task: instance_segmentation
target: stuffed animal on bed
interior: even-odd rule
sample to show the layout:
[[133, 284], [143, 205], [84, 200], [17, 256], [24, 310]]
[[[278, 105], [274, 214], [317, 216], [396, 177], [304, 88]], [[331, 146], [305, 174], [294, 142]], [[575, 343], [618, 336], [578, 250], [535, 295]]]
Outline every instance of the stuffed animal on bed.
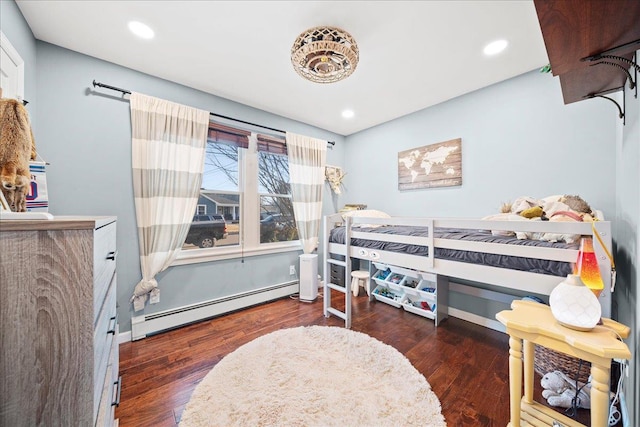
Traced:
[[[543, 208], [547, 214], [550, 221], [569, 222], [590, 222], [594, 221], [595, 214], [587, 202], [580, 197], [575, 195], [564, 195], [562, 196], [552, 196], [544, 200]], [[575, 243], [580, 240], [580, 235], [570, 234], [546, 233], [541, 236], [540, 240], [555, 242]]]
[[8, 202], [13, 212], [26, 212], [26, 196], [30, 182], [29, 161], [36, 158], [35, 144], [27, 110], [17, 99], [0, 99], [0, 188]]
[[[527, 196], [518, 197], [513, 203], [503, 203], [500, 209], [505, 220], [513, 220], [513, 215], [516, 215], [522, 219], [577, 222], [593, 221], [596, 215], [587, 202], [579, 196], [575, 195], [553, 195], [541, 199], [537, 199]], [[525, 240], [540, 240], [552, 242], [557, 242], [574, 243], [581, 239], [579, 235], [570, 234], [548, 233], [516, 232], [515, 234], [518, 239]], [[491, 219], [500, 219], [492, 215]]]

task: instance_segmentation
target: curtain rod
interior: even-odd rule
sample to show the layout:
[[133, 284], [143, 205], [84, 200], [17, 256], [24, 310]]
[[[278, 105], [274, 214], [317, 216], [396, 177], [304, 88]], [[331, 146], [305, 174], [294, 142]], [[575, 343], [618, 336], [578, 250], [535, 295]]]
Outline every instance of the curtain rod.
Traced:
[[[246, 121], [222, 115], [211, 112], [209, 114], [213, 116], [237, 122], [253, 126], [259, 127], [273, 131], [286, 134], [286, 131]], [[131, 91], [113, 86], [105, 84], [98, 82], [94, 79], [92, 83], [94, 87], [100, 87], [120, 92], [124, 94], [131, 94]], [[335, 141], [327, 141], [327, 143], [333, 146], [335, 145]]]

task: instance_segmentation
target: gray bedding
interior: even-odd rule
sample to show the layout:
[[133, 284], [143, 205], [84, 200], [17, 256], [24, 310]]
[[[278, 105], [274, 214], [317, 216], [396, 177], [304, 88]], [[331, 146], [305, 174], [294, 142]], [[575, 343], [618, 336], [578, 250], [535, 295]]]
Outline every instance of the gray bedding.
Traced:
[[[558, 276], [565, 276], [573, 271], [570, 263], [485, 253], [436, 248], [435, 253], [436, 258], [504, 268]], [[576, 249], [578, 245], [532, 240], [519, 240], [514, 237], [495, 236], [488, 231], [446, 228], [435, 228], [433, 237], [438, 238], [521, 245]], [[351, 242], [353, 246], [424, 256], [428, 256], [428, 247], [408, 244], [352, 238]], [[428, 237], [428, 228], [424, 227], [402, 226], [382, 226], [375, 228], [360, 227], [358, 231], [387, 234]], [[330, 242], [345, 244], [345, 227], [341, 226], [330, 231]]]

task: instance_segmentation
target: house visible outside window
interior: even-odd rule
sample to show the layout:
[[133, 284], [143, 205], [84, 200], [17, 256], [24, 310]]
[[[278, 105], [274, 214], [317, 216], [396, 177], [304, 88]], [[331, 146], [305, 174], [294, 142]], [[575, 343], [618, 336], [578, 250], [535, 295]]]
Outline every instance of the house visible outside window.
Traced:
[[205, 158], [203, 180], [197, 207], [186, 241], [176, 263], [178, 264], [244, 256], [249, 255], [301, 249], [294, 220], [289, 178], [285, 139], [251, 132], [215, 123], [210, 123]]

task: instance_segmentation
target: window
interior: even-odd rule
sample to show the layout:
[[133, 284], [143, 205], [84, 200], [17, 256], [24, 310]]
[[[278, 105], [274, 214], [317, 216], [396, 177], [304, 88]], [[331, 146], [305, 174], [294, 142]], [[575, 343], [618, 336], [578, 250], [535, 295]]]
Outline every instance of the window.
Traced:
[[283, 141], [264, 135], [257, 135], [258, 153], [258, 191], [260, 199], [260, 243], [298, 240], [298, 236], [293, 211], [286, 146]]
[[[298, 250], [300, 246], [293, 213], [285, 139], [267, 135], [259, 134], [215, 123], [210, 123], [206, 149], [203, 179], [197, 209], [181, 254], [178, 258], [178, 263], [184, 263], [215, 259], [286, 250]], [[206, 220], [196, 221], [196, 216], [207, 216]]]

